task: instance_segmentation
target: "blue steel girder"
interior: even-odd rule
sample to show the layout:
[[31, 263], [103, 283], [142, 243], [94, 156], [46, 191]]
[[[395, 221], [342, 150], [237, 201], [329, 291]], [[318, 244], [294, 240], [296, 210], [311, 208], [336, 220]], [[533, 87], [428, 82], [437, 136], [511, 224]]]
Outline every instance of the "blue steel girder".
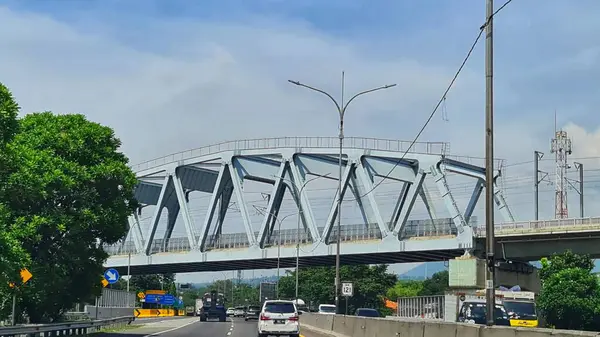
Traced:
[[262, 223], [259, 234], [258, 241], [260, 248], [264, 248], [268, 241], [270, 233], [272, 233], [275, 222], [280, 221], [277, 216], [284, 197], [285, 185], [284, 180], [288, 171], [288, 160], [283, 160], [279, 166], [278, 172], [274, 175], [275, 179], [273, 186], [273, 188]]
[[148, 229], [147, 240], [144, 247], [146, 255], [150, 255], [151, 251], [152, 245], [156, 231], [158, 227], [158, 223], [163, 209], [169, 200], [172, 196], [171, 192], [169, 188], [172, 184], [172, 179], [170, 175], [165, 175], [162, 187], [158, 196], [157, 202], [155, 205], [154, 213], [151, 220], [150, 226]]
[[393, 222], [394, 226], [393, 231], [393, 235], [396, 236], [400, 235], [405, 227], [417, 197], [421, 191], [426, 175], [426, 174], [423, 170], [419, 170], [415, 175], [414, 181], [403, 190], [403, 195], [400, 197], [404, 200], [399, 200], [400, 204], [399, 208], [400, 212], [396, 214], [393, 214]]
[[[194, 158], [188, 158], [150, 170], [145, 170], [135, 195], [142, 204], [157, 205], [147, 237], [146, 242], [140, 233], [139, 240], [132, 236], [137, 246], [144, 245], [146, 255], [150, 255], [153, 240], [160, 213], [164, 207], [169, 208], [169, 214], [181, 211], [188, 238], [192, 238], [190, 248], [206, 253], [211, 247], [206, 243], [216, 213], [216, 238], [221, 230], [229, 203], [234, 194], [241, 213], [250, 247], [264, 248], [273, 230], [286, 187], [290, 192], [297, 206], [304, 229], [310, 233], [313, 245], [318, 245], [322, 240], [328, 244], [338, 212], [337, 207], [338, 190], [335, 197], [322, 233], [316, 223], [308, 195], [303, 187], [309, 176], [328, 174], [327, 179], [338, 179], [338, 154], [335, 148], [279, 148], [265, 149], [224, 151]], [[366, 223], [378, 225], [381, 238], [401, 234], [417, 195], [423, 200], [431, 219], [437, 218], [423, 181], [430, 175], [434, 178], [459, 232], [463, 232], [477, 200], [474, 196], [464, 213], [457, 209], [444, 177], [445, 170], [477, 178], [485, 171], [475, 166], [446, 159], [439, 155], [356, 149], [346, 149], [343, 158], [344, 173], [342, 177], [342, 197], [348, 187], [352, 189]], [[246, 179], [274, 185], [266, 214], [257, 237], [254, 232], [243, 193], [243, 184]], [[400, 193], [398, 205], [389, 224], [382, 217], [372, 190], [376, 176], [405, 183]], [[210, 205], [198, 241], [193, 229], [193, 222], [187, 204], [187, 193], [197, 191], [212, 192]], [[502, 193], [497, 188], [496, 198], [504, 205]], [[397, 237], [400, 247], [405, 247], [402, 238]], [[167, 230], [172, 231], [172, 221], [168, 221]], [[507, 206], [504, 212], [511, 213]], [[166, 234], [165, 243], [170, 236]], [[156, 179], [162, 179], [158, 185]]]
[[301, 220], [305, 231], [308, 230], [313, 241], [313, 242], [317, 242], [321, 240], [321, 234], [318, 229], [312, 208], [305, 188], [307, 181], [306, 176], [307, 174], [299, 168], [299, 164], [302, 164], [297, 155], [292, 155], [292, 159], [288, 162], [290, 173], [291, 182], [294, 186], [290, 190], [292, 191], [292, 195], [300, 213]]
[[[486, 169], [484, 168], [454, 160], [445, 158], [438, 167], [442, 170], [457, 173], [463, 175], [472, 177], [477, 179], [477, 181], [469, 203], [465, 212], [465, 218], [469, 219], [475, 206], [476, 202], [470, 203], [473, 199], [477, 200], [481, 192], [479, 188], [479, 184], [485, 184]], [[497, 183], [497, 178], [501, 177], [501, 171], [497, 169], [494, 173], [494, 180], [493, 184], [494, 188], [494, 198], [499, 211], [505, 222], [514, 222], [515, 220], [513, 215], [507, 203], [506, 202], [503, 194]]]
[[341, 199], [343, 200], [345, 192], [350, 184], [352, 174], [353, 174], [356, 167], [356, 163], [349, 163], [349, 165], [346, 165], [343, 171], [343, 174], [341, 178], [341, 190], [338, 188], [336, 191], [333, 201], [322, 236], [325, 243], [331, 243], [330, 238], [335, 221], [339, 215], [339, 211], [338, 207], [339, 205], [338, 200]]

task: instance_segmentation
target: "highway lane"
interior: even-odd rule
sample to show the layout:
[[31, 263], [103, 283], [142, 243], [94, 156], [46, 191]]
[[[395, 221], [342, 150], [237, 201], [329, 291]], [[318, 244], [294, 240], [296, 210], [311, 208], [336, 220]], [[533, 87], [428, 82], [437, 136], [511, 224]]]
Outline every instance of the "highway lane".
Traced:
[[133, 324], [140, 327], [114, 332], [105, 332], [98, 335], [102, 337], [202, 337], [257, 337], [257, 321], [245, 321], [241, 318], [228, 318], [227, 322], [210, 321], [201, 323], [197, 317], [184, 317], [176, 319], [171, 318], [162, 320], [156, 319], [136, 320]]

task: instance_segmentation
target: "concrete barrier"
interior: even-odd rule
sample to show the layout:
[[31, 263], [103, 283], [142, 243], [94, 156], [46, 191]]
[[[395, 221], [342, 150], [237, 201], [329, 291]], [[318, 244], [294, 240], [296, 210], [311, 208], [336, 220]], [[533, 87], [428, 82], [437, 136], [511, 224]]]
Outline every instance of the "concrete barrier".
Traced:
[[406, 337], [443, 337], [447, 336], [476, 337], [531, 337], [554, 336], [568, 337], [581, 336], [600, 336], [600, 332], [573, 331], [536, 328], [519, 328], [499, 326], [490, 327], [478, 325], [437, 321], [425, 321], [418, 319], [401, 319], [369, 318], [352, 316], [305, 313], [300, 318], [300, 324], [304, 335], [308, 337], [332, 336], [345, 337], [395, 337], [399, 336]]
[[96, 307], [91, 305], [87, 306], [87, 304], [84, 309], [88, 317], [92, 319], [104, 319], [120, 317], [129, 316], [133, 316], [132, 312], [135, 308], [111, 307]]

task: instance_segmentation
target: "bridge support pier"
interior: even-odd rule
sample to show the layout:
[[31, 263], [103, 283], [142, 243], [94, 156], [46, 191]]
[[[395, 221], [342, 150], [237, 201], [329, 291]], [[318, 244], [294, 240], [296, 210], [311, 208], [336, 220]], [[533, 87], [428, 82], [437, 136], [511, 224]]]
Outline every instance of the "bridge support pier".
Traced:
[[[449, 261], [449, 285], [451, 288], [470, 289], [485, 289], [485, 276], [486, 264], [485, 260], [470, 256], [463, 256]], [[528, 263], [518, 262], [513, 261], [509, 262], [496, 262], [496, 285], [509, 288], [516, 285], [520, 286], [522, 290], [531, 291], [538, 294], [541, 289], [541, 284], [539, 276], [538, 269]]]

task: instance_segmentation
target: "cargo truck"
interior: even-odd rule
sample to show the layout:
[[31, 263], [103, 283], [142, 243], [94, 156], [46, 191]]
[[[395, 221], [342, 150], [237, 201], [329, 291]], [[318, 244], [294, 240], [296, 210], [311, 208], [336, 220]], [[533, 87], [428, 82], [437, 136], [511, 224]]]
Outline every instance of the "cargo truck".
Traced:
[[213, 291], [209, 293], [205, 293], [203, 297], [200, 301], [201, 305], [199, 307], [200, 309], [198, 313], [200, 317], [200, 321], [206, 321], [210, 319], [219, 319], [220, 322], [226, 322], [226, 309], [224, 305], [224, 294]]

